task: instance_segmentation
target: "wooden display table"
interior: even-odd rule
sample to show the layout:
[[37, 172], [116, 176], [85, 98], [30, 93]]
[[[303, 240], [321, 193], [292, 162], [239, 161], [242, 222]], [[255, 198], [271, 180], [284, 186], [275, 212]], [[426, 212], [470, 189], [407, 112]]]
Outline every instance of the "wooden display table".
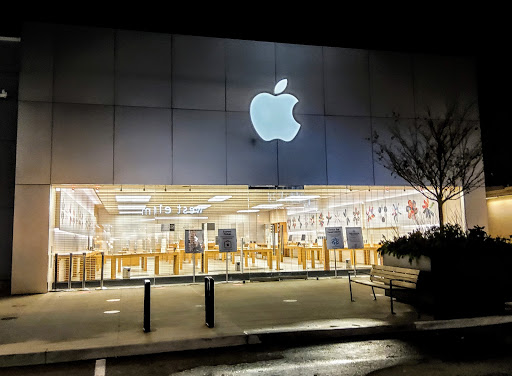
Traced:
[[[316, 246], [306, 247], [301, 246], [297, 249], [299, 250], [298, 255], [298, 264], [303, 266], [304, 271], [307, 267], [307, 260], [311, 260], [311, 267], [315, 269], [315, 259], [320, 262], [324, 260], [323, 247]], [[314, 256], [316, 251], [316, 257]]]
[[109, 254], [105, 254], [105, 261], [110, 258], [111, 264], [111, 279], [116, 279], [116, 263], [117, 265], [117, 272], [121, 272], [123, 266], [141, 266], [145, 272], [147, 269], [147, 257], [154, 257], [155, 261], [154, 275], [159, 275], [159, 267], [160, 257], [166, 253], [158, 253], [146, 252], [144, 253]]
[[210, 257], [211, 258], [217, 258], [218, 260], [220, 252], [219, 251], [214, 249], [215, 250], [205, 250], [202, 255], [201, 260], [201, 272], [206, 273], [210, 272], [209, 271], [209, 266], [208, 266]]

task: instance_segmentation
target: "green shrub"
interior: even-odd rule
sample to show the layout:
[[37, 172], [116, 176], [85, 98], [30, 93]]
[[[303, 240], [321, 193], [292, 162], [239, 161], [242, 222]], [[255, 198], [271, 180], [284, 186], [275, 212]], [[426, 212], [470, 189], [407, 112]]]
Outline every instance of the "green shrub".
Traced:
[[442, 233], [439, 227], [434, 227], [423, 232], [419, 230], [414, 231], [404, 236], [396, 237], [392, 240], [384, 240], [378, 250], [383, 254], [391, 255], [399, 258], [408, 257], [409, 262], [422, 256], [427, 257], [431, 259], [437, 256], [449, 259], [460, 257], [471, 258], [478, 255], [495, 256], [504, 261], [512, 259], [512, 245], [508, 239], [498, 237], [494, 238], [490, 236], [485, 232], [483, 227], [476, 226], [473, 228], [465, 231], [458, 225], [446, 224]]

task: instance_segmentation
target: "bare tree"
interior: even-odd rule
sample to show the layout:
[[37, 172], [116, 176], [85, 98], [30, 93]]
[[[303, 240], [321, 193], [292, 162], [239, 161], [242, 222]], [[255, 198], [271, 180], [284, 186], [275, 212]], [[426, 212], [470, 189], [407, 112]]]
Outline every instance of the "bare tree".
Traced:
[[484, 183], [482, 156], [482, 148], [479, 127], [467, 119], [472, 109], [473, 105], [462, 107], [456, 102], [448, 107], [443, 119], [434, 118], [429, 108], [425, 117], [415, 119], [414, 124], [404, 125], [398, 114], [394, 114], [395, 121], [393, 125], [388, 128], [392, 138], [387, 142], [383, 141], [378, 134], [374, 132], [374, 152], [378, 158], [378, 162], [390, 171], [392, 175], [399, 176], [427, 198], [437, 202], [440, 228], [444, 229], [443, 204], [449, 200], [458, 198], [463, 194], [467, 194]]

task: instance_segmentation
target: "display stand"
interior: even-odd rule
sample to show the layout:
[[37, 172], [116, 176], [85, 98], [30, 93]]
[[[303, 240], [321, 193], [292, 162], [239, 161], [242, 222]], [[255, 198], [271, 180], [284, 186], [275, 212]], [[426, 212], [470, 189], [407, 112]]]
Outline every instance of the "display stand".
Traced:
[[219, 229], [218, 234], [219, 252], [222, 252], [225, 257], [226, 265], [226, 284], [229, 280], [229, 276], [228, 271], [229, 265], [228, 254], [232, 252], [232, 261], [234, 262], [234, 258], [233, 254], [236, 254], [237, 246], [236, 229]]

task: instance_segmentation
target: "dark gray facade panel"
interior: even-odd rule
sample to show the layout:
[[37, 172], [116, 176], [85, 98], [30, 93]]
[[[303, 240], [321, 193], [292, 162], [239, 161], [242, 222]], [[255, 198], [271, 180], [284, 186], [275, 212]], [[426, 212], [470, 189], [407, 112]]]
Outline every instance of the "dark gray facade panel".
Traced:
[[0, 208], [0, 277], [0, 281], [10, 280], [11, 275], [12, 259], [12, 245], [13, 223], [13, 211], [12, 207], [8, 208]]
[[172, 59], [172, 98], [173, 108], [185, 109], [214, 110], [225, 111], [225, 43], [224, 39], [187, 36], [173, 36]]
[[16, 147], [14, 143], [7, 141], [0, 141], [0, 175], [2, 179], [2, 184], [0, 184], [0, 207], [13, 207], [14, 205], [15, 167]]
[[171, 35], [165, 34], [126, 31], [118, 30], [116, 36], [116, 49], [115, 58], [116, 62], [115, 81], [116, 88], [115, 93], [115, 102], [117, 105], [171, 108]]
[[[396, 111], [405, 119], [424, 114], [424, 108], [429, 104], [440, 115], [447, 101], [459, 95], [464, 103], [477, 99], [475, 65], [471, 59], [272, 43], [65, 26], [34, 25], [26, 26], [19, 97], [41, 102], [119, 105], [133, 107], [175, 109], [174, 122], [170, 119], [171, 137], [162, 113], [118, 108], [119, 120], [114, 154], [114, 108], [106, 106], [54, 105], [59, 111], [54, 120], [52, 183], [93, 183], [149, 180], [166, 184], [280, 184], [291, 185], [318, 184], [370, 184], [403, 185], [373, 161], [365, 140], [370, 116], [375, 130]], [[302, 125], [296, 139], [288, 143], [280, 141], [265, 142], [255, 134], [249, 116], [250, 101], [260, 92], [273, 93], [275, 84], [284, 77], [289, 81], [284, 93], [295, 95], [298, 100], [293, 112]], [[46, 141], [39, 145], [27, 133], [40, 131], [26, 126], [21, 130], [18, 145], [38, 153], [43, 166], [38, 173], [29, 152], [22, 152], [18, 159], [19, 183], [48, 182]], [[137, 163], [131, 152], [140, 144], [160, 146], [140, 155], [141, 166], [159, 158], [158, 167], [165, 172], [155, 177], [151, 169], [129, 167]], [[20, 117], [42, 125], [41, 132], [51, 131], [45, 116], [38, 120], [33, 109], [26, 106], [20, 112]], [[14, 134], [0, 130], [0, 138], [12, 140]], [[348, 160], [357, 168], [340, 167]]]
[[17, 153], [16, 162], [16, 184], [50, 184], [51, 157], [52, 129], [52, 103], [40, 102], [30, 102], [20, 101], [18, 111]]
[[[297, 114], [324, 115], [324, 97], [323, 64], [322, 47], [287, 44], [278, 44], [276, 46], [276, 83], [280, 80], [285, 78], [288, 79], [288, 85], [284, 92], [291, 94], [297, 97], [299, 101], [295, 107], [294, 112]], [[273, 93], [273, 86], [269, 91]]]
[[57, 30], [55, 41], [56, 47], [54, 66], [54, 101], [68, 103], [101, 104], [110, 105], [114, 104], [114, 30], [94, 28], [59, 26]]
[[458, 91], [460, 94], [460, 100], [463, 105], [473, 104], [471, 110], [468, 114], [467, 120], [479, 121], [480, 119], [478, 100], [478, 82], [476, 60], [472, 58], [454, 57], [453, 62], [455, 66], [455, 72], [454, 77], [456, 81], [455, 85], [459, 88]]
[[19, 80], [19, 99], [26, 101], [38, 101], [51, 102], [53, 99], [53, 74], [54, 52], [54, 38], [53, 25], [33, 24], [26, 24], [23, 30], [22, 39], [21, 69], [22, 73]]
[[322, 185], [327, 184], [326, 160], [325, 125], [323, 116], [305, 115], [298, 115], [294, 116], [301, 127], [294, 140], [290, 142], [279, 141], [278, 146], [279, 180], [279, 185]]
[[181, 110], [173, 110], [173, 184], [226, 184], [226, 117], [225, 112], [211, 111]]
[[[15, 143], [16, 139], [16, 135], [17, 113], [18, 104], [17, 99], [14, 98], [6, 100], [0, 100], [0, 140], [9, 140]], [[4, 87], [1, 85], [2, 81], [0, 77], [0, 87]]]
[[439, 118], [444, 117], [447, 105], [458, 100], [463, 107], [472, 103], [476, 104], [470, 118], [472, 120], [478, 120], [478, 99], [477, 90], [476, 67], [473, 61], [469, 58], [416, 54], [414, 57], [414, 71], [415, 89], [416, 111], [419, 117], [425, 116], [428, 107], [430, 108], [434, 117]]
[[395, 112], [402, 117], [411, 118], [415, 118], [413, 73], [412, 66], [412, 56], [408, 54], [389, 52], [370, 51], [370, 56], [371, 109], [372, 116], [381, 117], [392, 117]]
[[227, 185], [234, 185], [240, 184], [247, 185], [278, 185], [277, 162], [277, 141], [265, 142], [257, 134], [252, 125], [248, 112], [227, 112]]
[[374, 185], [372, 162], [371, 125], [371, 119], [368, 117], [335, 117], [329, 116], [325, 118], [326, 124], [326, 141], [327, 171], [329, 184], [334, 185]]
[[227, 111], [241, 111], [248, 112], [252, 99], [258, 94], [262, 92], [273, 92], [275, 84], [275, 43], [232, 40], [226, 40], [226, 107]]
[[353, 116], [370, 116], [370, 101], [368, 51], [364, 50], [347, 49], [330, 47], [323, 47], [324, 53], [324, 76], [325, 98], [325, 114], [330, 115]]
[[20, 70], [20, 46], [18, 42], [0, 41], [0, 72], [9, 73], [18, 73]]
[[171, 123], [172, 113], [170, 109], [143, 108], [117, 106], [115, 112], [114, 162], [114, 184], [172, 184], [172, 127]]
[[88, 183], [113, 184], [113, 130], [114, 106], [74, 104], [54, 104], [53, 114], [52, 164], [51, 175], [52, 184], [67, 183]]
[[[399, 177], [391, 176], [391, 172], [380, 164], [376, 155], [374, 155], [374, 167], [375, 185], [394, 186], [410, 186], [406, 181]], [[394, 123], [394, 119], [388, 118], [372, 118], [372, 130], [379, 136], [379, 140], [389, 145], [391, 141], [391, 136], [388, 130]], [[412, 124], [415, 121], [411, 119], [404, 119], [400, 122], [405, 126]], [[374, 143], [373, 147], [374, 151], [379, 148]]]

